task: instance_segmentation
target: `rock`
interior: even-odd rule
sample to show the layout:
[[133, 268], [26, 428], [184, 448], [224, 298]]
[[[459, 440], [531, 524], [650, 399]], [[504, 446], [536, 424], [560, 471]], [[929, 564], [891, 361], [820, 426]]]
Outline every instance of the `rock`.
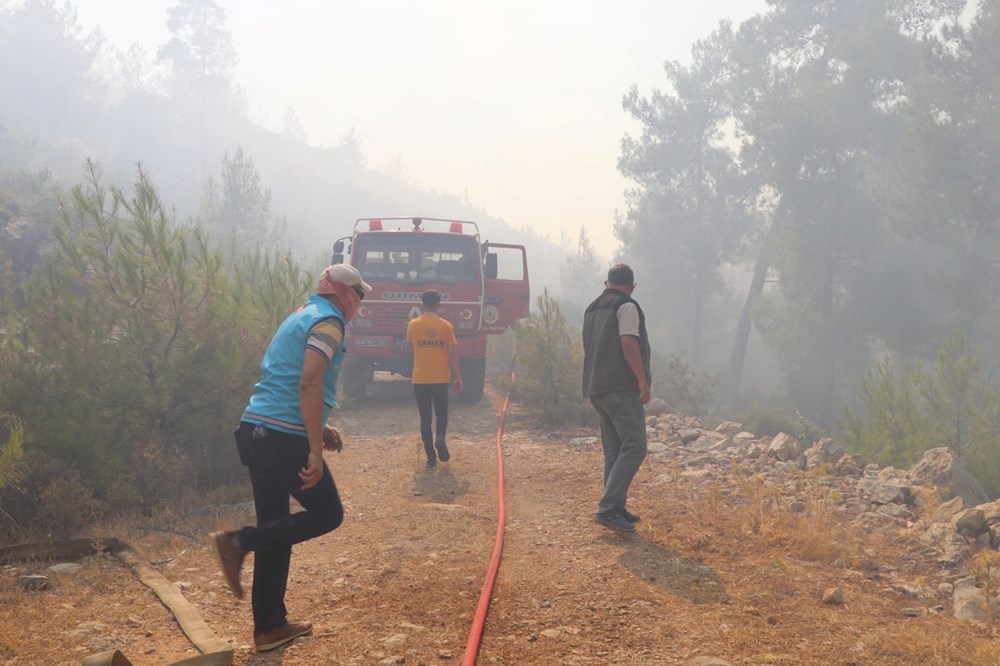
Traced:
[[700, 656], [686, 662], [686, 666], [731, 666], [730, 662], [724, 660], [717, 657], [709, 656]]
[[795, 438], [785, 433], [779, 433], [771, 442], [767, 450], [769, 456], [774, 457], [783, 462], [786, 461], [794, 460], [801, 454], [801, 446]]
[[683, 444], [689, 444], [697, 440], [702, 436], [701, 430], [685, 429], [678, 433], [680, 437]]
[[881, 514], [904, 520], [910, 520], [914, 518], [913, 513], [903, 506], [894, 503], [892, 504], [885, 504], [877, 507], [876, 511]]
[[743, 431], [743, 425], [737, 422], [726, 421], [715, 427], [715, 432], [723, 434], [730, 438], [734, 437], [738, 434]]
[[561, 632], [557, 629], [545, 629], [540, 632], [540, 635], [547, 638], [556, 638], [560, 636]]
[[841, 459], [845, 451], [843, 446], [838, 442], [830, 438], [822, 438], [811, 447], [805, 451], [807, 463], [807, 468], [811, 469], [824, 464], [834, 464]]
[[971, 538], [975, 538], [984, 532], [987, 528], [984, 511], [980, 509], [967, 509], [955, 519], [955, 526], [957, 531], [964, 536]]
[[[953, 598], [953, 614], [957, 619], [981, 622], [986, 621], [986, 598], [984, 590], [978, 586], [978, 581], [975, 575], [957, 580], [954, 585]], [[994, 598], [991, 602], [991, 608], [994, 618], [997, 610], [997, 602]]]
[[[929, 523], [949, 523], [954, 521], [957, 515], [961, 513], [965, 508], [964, 500], [959, 495], [938, 506], [929, 519]], [[1000, 503], [997, 508], [1000, 509]]]
[[381, 640], [383, 644], [386, 648], [391, 648], [400, 647], [406, 643], [408, 636], [405, 634], [395, 634]]
[[709, 447], [708, 446], [708, 451], [714, 452], [723, 451], [727, 450], [736, 446], [735, 442], [731, 438], [727, 437], [726, 438], [716, 442]]
[[78, 563], [60, 563], [49, 567], [45, 570], [48, 572], [59, 575], [71, 575], [77, 573], [82, 567], [82, 565]]
[[938, 563], [945, 568], [954, 569], [967, 557], [970, 551], [970, 547], [966, 539], [957, 533], [955, 529], [951, 524], [943, 523], [933, 523], [924, 533], [919, 536], [920, 541], [932, 547], [938, 555]]
[[399, 624], [400, 628], [408, 629], [414, 631], [425, 631], [426, 627], [422, 625], [419, 625], [404, 621]]
[[571, 439], [568, 443], [572, 446], [585, 447], [598, 445], [600, 443], [598, 437], [582, 437], [580, 438], [575, 438]]
[[718, 442], [730, 439], [729, 437], [723, 434], [712, 431], [704, 431], [698, 439], [691, 443], [692, 448], [700, 450], [707, 450]]
[[859, 476], [863, 473], [865, 466], [864, 460], [860, 455], [848, 453], [842, 456], [835, 466], [835, 474], [839, 476]]
[[917, 607], [912, 607], [908, 608], [904, 608], [900, 611], [902, 615], [908, 617], [920, 617], [926, 615], [927, 613], [925, 608]]
[[836, 587], [838, 588], [830, 588], [825, 591], [822, 596], [822, 602], [825, 604], [839, 605], [844, 603], [844, 592], [842, 588]]
[[381, 659], [379, 662], [379, 666], [394, 666], [405, 663], [405, 657], [400, 655], [394, 655]]
[[857, 487], [862, 494], [873, 503], [881, 505], [893, 503], [898, 504], [905, 504], [908, 500], [912, 493], [911, 488], [903, 482], [898, 480], [888, 481], [882, 481], [876, 478], [865, 477], [859, 481]]
[[18, 580], [23, 590], [28, 591], [44, 591], [52, 588], [52, 583], [47, 577], [35, 574], [18, 575]]
[[991, 501], [983, 487], [969, 472], [965, 465], [952, 450], [946, 447], [941, 447], [926, 451], [920, 461], [909, 470], [909, 477], [920, 480], [929, 485], [936, 486], [943, 499], [959, 496], [965, 501], [966, 506], [976, 506]]
[[453, 651], [443, 649], [438, 651], [438, 658], [447, 660], [453, 658]]
[[645, 406], [646, 415], [659, 416], [665, 414], [672, 414], [677, 413], [665, 401], [659, 398], [652, 398]]

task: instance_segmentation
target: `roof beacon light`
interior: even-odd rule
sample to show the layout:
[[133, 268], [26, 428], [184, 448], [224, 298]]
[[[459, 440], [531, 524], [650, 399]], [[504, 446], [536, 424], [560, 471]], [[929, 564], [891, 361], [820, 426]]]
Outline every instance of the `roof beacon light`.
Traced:
[[382, 225], [381, 220], [369, 220], [369, 231], [380, 231], [383, 229]]
[[450, 226], [449, 231], [453, 233], [462, 233], [463, 228], [461, 222], [451, 222]]
[[415, 231], [419, 231], [422, 230], [421, 227], [422, 219], [418, 217], [414, 217], [416, 218], [412, 218], [412, 223]]

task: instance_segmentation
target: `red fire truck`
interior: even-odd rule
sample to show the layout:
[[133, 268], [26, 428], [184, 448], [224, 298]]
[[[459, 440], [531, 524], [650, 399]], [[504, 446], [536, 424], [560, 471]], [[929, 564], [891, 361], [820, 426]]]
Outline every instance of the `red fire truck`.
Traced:
[[530, 300], [528, 271], [525, 246], [482, 241], [476, 222], [419, 217], [358, 218], [352, 235], [335, 241], [332, 263], [351, 263], [373, 288], [347, 329], [348, 375], [343, 386], [351, 397], [363, 397], [375, 371], [388, 371], [410, 378], [414, 359], [406, 339], [407, 322], [420, 315], [420, 296], [426, 289], [436, 289], [441, 293], [440, 315], [454, 325], [464, 387], [458, 399], [474, 403], [482, 398], [486, 371], [487, 335], [501, 334], [516, 321], [528, 315]]

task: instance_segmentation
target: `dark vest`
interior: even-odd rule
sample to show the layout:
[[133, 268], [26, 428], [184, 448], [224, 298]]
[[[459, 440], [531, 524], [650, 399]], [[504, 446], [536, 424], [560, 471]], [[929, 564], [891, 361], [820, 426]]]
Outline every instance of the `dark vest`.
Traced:
[[622, 291], [615, 289], [607, 289], [589, 305], [585, 313], [582, 333], [584, 353], [582, 390], [584, 397], [598, 396], [617, 391], [638, 391], [638, 383], [627, 362], [622, 351], [617, 316], [618, 309], [626, 303], [633, 303], [637, 307], [639, 316], [639, 346], [647, 381], [651, 385], [650, 359], [651, 353], [646, 330], [644, 313], [636, 301]]

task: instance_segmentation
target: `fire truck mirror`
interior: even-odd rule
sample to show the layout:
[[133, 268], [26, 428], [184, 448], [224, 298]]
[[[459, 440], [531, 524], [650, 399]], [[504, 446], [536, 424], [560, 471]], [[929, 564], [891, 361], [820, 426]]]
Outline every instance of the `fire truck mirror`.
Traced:
[[485, 267], [486, 277], [489, 279], [496, 279], [498, 275], [498, 259], [496, 253], [488, 253], [486, 256]]
[[344, 258], [343, 251], [344, 253], [345, 244], [343, 240], [339, 240], [334, 243], [333, 252], [331, 260], [331, 264], [339, 264], [344, 262]]

